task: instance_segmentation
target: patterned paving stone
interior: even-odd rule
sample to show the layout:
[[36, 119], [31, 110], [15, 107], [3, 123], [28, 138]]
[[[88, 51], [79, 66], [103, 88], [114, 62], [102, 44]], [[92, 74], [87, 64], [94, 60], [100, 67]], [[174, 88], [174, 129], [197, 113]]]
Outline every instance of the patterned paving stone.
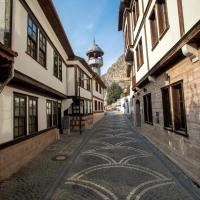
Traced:
[[[181, 199], [194, 200], [194, 198], [178, 183], [173, 175], [162, 163], [146, 145], [145, 141], [140, 138], [128, 125], [127, 122], [123, 116], [118, 114], [107, 114], [104, 120], [95, 131], [92, 137], [82, 151], [73, 164], [73, 168], [67, 174], [61, 182], [60, 186], [55, 193], [53, 199], [77, 199], [84, 200], [88, 199], [117, 200], [144, 200]], [[85, 196], [81, 194], [86, 191], [87, 195]]]
[[[62, 140], [52, 145], [45, 150], [42, 155], [37, 158], [28, 166], [11, 178], [0, 185], [0, 199], [3, 200], [11, 199], [18, 200], [40, 199], [44, 200], [48, 199], [57, 200], [198, 200], [200, 198], [196, 197], [188, 190], [179, 181], [175, 175], [177, 172], [180, 176], [184, 176], [180, 169], [174, 168], [170, 171], [169, 169], [157, 155], [154, 150], [145, 139], [131, 128], [124, 116], [116, 112], [107, 113], [103, 120], [93, 129], [87, 137], [88, 139], [83, 142], [83, 138], [88, 134], [84, 133], [81, 137], [72, 137], [70, 142], [67, 140]], [[64, 167], [68, 159], [56, 162], [53, 158], [57, 155], [64, 156], [71, 158], [70, 167]], [[195, 188], [191, 181], [189, 183], [190, 188]], [[80, 149], [74, 154], [75, 149]]]

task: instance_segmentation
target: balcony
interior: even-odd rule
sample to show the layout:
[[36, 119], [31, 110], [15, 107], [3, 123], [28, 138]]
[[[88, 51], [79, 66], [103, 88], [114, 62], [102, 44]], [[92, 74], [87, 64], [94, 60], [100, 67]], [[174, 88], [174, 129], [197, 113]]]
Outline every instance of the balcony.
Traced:
[[103, 64], [103, 58], [101, 57], [97, 58], [90, 58], [88, 62], [89, 65], [95, 65], [102, 66]]
[[0, 33], [0, 43], [8, 47], [11, 47], [11, 2], [13, 1], [9, 0], [3, 0], [1, 1], [0, 2]]

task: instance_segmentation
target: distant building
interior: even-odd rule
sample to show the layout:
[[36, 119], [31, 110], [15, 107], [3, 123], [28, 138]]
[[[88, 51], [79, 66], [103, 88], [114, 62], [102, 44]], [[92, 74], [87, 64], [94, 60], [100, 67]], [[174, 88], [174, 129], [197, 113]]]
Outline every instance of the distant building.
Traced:
[[200, 177], [200, 156], [200, 103], [199, 99], [200, 95], [200, 48], [200, 23], [199, 0], [184, 1], [180, 0], [169, 1], [165, 0], [122, 0], [120, 4], [118, 29], [124, 33], [125, 49], [125, 58], [127, 65], [127, 75], [131, 77], [132, 81], [131, 88], [133, 120], [134, 125], [163, 152], [176, 163], [189, 175], [199, 183]]

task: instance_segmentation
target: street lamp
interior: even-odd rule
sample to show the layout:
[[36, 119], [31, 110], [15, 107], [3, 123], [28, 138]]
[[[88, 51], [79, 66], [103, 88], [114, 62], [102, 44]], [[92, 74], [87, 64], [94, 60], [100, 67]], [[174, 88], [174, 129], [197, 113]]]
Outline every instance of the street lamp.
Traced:
[[80, 76], [78, 84], [79, 90], [79, 126], [80, 136], [82, 133], [82, 125], [81, 120], [82, 122], [81, 115], [81, 100], [80, 91], [81, 85], [80, 87], [81, 81], [89, 80], [87, 79], [81, 79], [81, 78]]

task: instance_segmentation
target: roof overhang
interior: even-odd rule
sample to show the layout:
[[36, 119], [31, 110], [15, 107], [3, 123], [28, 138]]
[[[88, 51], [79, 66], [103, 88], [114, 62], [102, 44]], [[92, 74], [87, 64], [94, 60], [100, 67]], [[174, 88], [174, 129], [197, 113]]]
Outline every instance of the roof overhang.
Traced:
[[131, 1], [132, 0], [121, 0], [120, 3], [119, 9], [118, 22], [118, 31], [121, 31], [122, 29], [123, 21], [124, 11], [125, 9], [130, 7]]
[[74, 53], [69, 41], [66, 34], [62, 24], [59, 17], [52, 0], [37, 0], [44, 13], [48, 20], [51, 26], [58, 38], [65, 51], [69, 58], [73, 58], [74, 57]]

